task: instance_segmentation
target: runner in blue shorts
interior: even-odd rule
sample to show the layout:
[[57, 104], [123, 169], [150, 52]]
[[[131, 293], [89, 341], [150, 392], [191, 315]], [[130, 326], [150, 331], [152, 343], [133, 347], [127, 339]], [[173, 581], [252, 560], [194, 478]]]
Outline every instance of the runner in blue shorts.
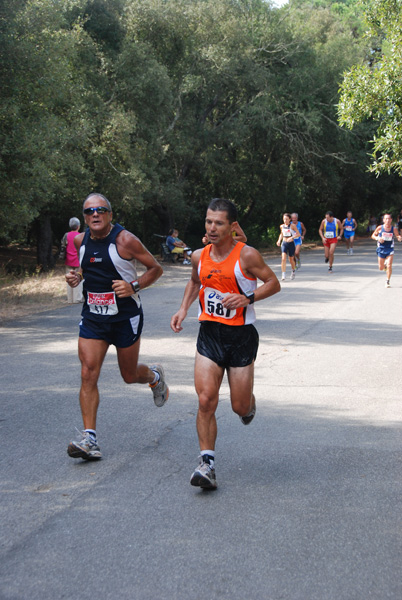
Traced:
[[343, 233], [346, 243], [347, 251], [347, 255], [353, 255], [353, 247], [355, 232], [357, 228], [357, 223], [353, 216], [351, 211], [347, 211], [347, 217], [343, 220], [342, 225], [343, 229]]
[[[83, 305], [78, 347], [81, 369], [80, 403], [84, 428], [81, 439], [70, 443], [67, 450], [70, 457], [88, 460], [101, 459], [101, 453], [97, 442], [96, 421], [99, 402], [98, 381], [102, 365], [110, 344], [116, 345], [119, 368], [125, 382], [147, 384], [151, 387], [155, 404], [160, 407], [168, 400], [169, 392], [161, 365], [148, 366], [138, 362], [143, 320], [143, 313], [139, 291], [155, 282], [162, 274], [162, 268], [137, 237], [118, 224], [112, 224], [112, 212], [110, 202], [100, 194], [90, 194], [84, 202], [83, 212], [87, 230], [73, 239], [80, 261], [80, 269], [66, 275], [66, 282], [74, 289], [83, 279], [83, 290], [85, 301]], [[145, 272], [137, 278], [136, 260], [145, 267]]]
[[386, 271], [387, 280], [385, 285], [388, 289], [390, 286], [390, 280], [392, 273], [392, 268], [394, 252], [394, 240], [396, 237], [400, 243], [402, 238], [399, 234], [397, 227], [392, 225], [392, 216], [388, 213], [383, 216], [383, 224], [377, 227], [371, 237], [377, 241], [377, 246], [378, 266], [380, 271]]
[[277, 245], [281, 247], [281, 273], [282, 271], [281, 281], [286, 281], [286, 268], [287, 256], [292, 269], [292, 273], [290, 279], [294, 281], [296, 269], [295, 254], [296, 250], [295, 245], [295, 240], [300, 237], [299, 229], [291, 222], [291, 216], [288, 212], [283, 215], [283, 224], [280, 225], [280, 234], [277, 241]]

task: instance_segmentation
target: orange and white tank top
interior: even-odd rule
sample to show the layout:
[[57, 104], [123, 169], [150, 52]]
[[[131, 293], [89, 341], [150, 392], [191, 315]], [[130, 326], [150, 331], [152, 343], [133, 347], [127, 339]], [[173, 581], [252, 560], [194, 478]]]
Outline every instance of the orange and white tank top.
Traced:
[[210, 255], [212, 244], [207, 245], [202, 251], [198, 267], [198, 272], [201, 284], [199, 294], [199, 310], [198, 317], [200, 321], [212, 321], [234, 326], [247, 325], [255, 322], [256, 318], [254, 304], [231, 310], [224, 307], [222, 303], [224, 297], [231, 293], [238, 293], [253, 292], [257, 286], [257, 280], [246, 276], [243, 272], [240, 263], [240, 253], [245, 244], [241, 242], [237, 242], [228, 257], [220, 262], [215, 262]]

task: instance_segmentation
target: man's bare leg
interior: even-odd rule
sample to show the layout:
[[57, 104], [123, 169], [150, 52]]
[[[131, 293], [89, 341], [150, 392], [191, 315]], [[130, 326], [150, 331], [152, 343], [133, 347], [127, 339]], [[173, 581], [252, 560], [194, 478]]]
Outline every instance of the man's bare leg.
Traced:
[[103, 340], [89, 339], [79, 337], [78, 350], [79, 358], [81, 362], [81, 378], [80, 403], [84, 427], [84, 429], [89, 429], [96, 430], [96, 420], [99, 401], [98, 381], [102, 365], [109, 346], [107, 342]]

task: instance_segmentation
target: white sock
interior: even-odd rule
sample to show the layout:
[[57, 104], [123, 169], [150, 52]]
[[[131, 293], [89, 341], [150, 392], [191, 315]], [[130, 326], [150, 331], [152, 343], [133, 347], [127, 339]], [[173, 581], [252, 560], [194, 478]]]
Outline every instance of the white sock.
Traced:
[[96, 441], [97, 436], [96, 434], [96, 430], [90, 429], [86, 429], [83, 431], [88, 432]]
[[154, 374], [155, 372], [155, 377], [153, 381], [149, 384], [151, 385], [155, 385], [160, 379], [160, 376], [158, 372], [151, 369]]
[[209, 459], [209, 463], [212, 468], [214, 466], [215, 458], [215, 451], [211, 450], [204, 450], [202, 451], [201, 452], [201, 456], [207, 455]]

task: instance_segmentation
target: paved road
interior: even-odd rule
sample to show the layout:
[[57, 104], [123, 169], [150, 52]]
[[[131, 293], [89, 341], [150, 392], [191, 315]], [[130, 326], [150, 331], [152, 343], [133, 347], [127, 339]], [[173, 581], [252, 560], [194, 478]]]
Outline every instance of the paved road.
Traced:
[[[350, 258], [341, 246], [337, 251], [333, 275], [328, 274], [322, 250], [304, 251], [302, 267], [294, 281], [283, 284], [281, 294], [257, 305], [261, 342], [256, 371], [257, 418], [246, 428], [230, 410], [227, 383], [223, 385], [218, 415], [217, 477], [220, 489], [209, 494], [188, 485], [198, 454], [195, 426], [196, 401], [191, 378], [197, 326], [195, 305], [179, 337], [170, 331], [169, 320], [181, 300], [188, 269], [169, 265], [160, 284], [142, 294], [147, 316], [141, 355], [147, 363], [159, 358], [166, 366], [172, 395], [166, 406], [157, 410], [146, 386], [126, 386], [120, 379], [113, 350], [107, 357], [100, 381], [101, 395], [98, 430], [104, 460], [94, 464], [69, 459], [66, 446], [81, 424], [78, 405], [79, 367], [76, 352], [79, 307], [74, 306], [5, 324], [0, 330], [2, 340], [0, 370], [1, 499], [0, 600], [36, 600], [92, 598], [99, 600], [304, 600], [398, 599], [402, 598], [401, 563], [402, 465], [401, 352], [402, 253], [398, 247], [391, 289], [384, 289], [385, 276], [377, 271], [374, 243], [365, 241]], [[279, 275], [279, 256], [268, 261]]]

